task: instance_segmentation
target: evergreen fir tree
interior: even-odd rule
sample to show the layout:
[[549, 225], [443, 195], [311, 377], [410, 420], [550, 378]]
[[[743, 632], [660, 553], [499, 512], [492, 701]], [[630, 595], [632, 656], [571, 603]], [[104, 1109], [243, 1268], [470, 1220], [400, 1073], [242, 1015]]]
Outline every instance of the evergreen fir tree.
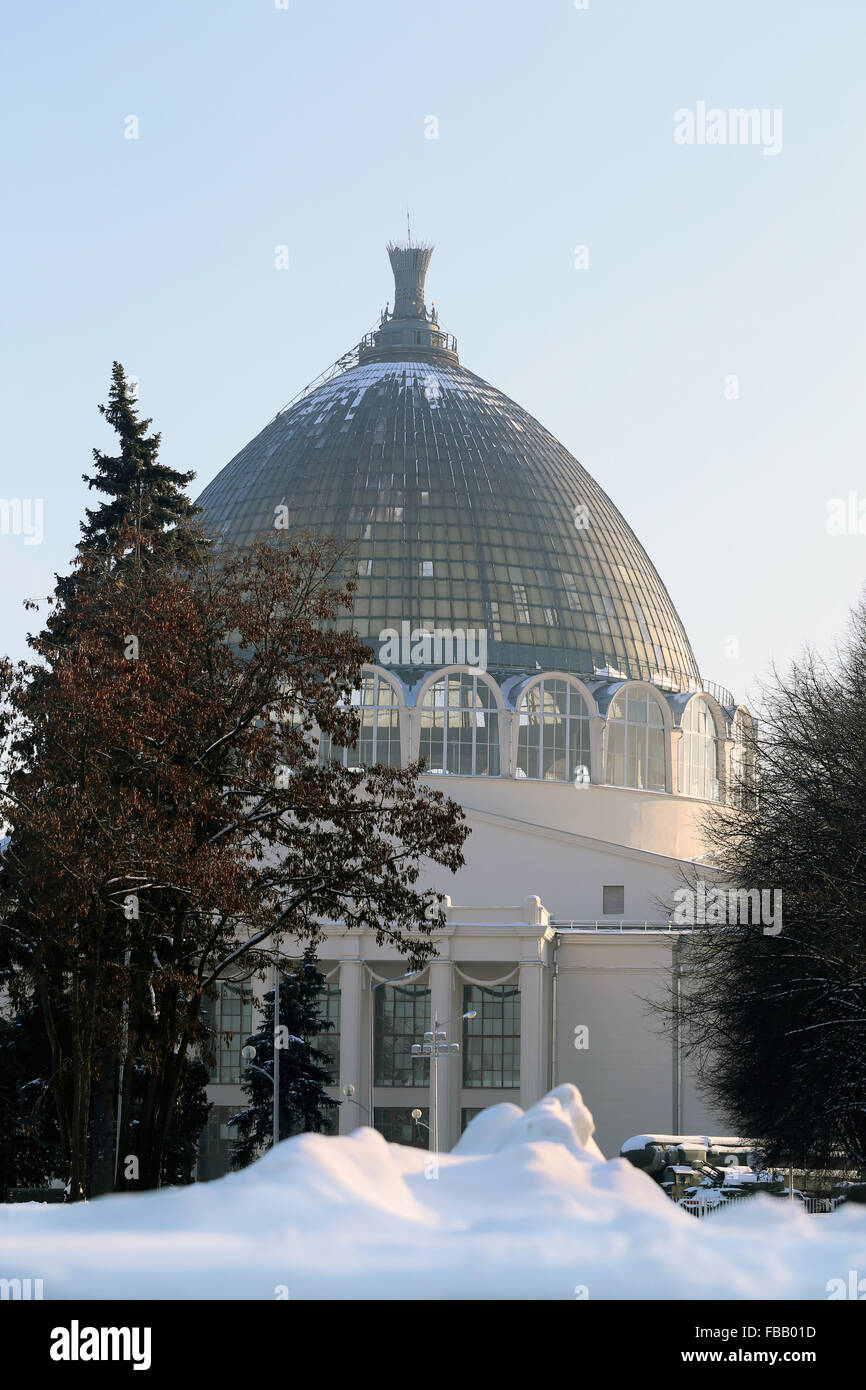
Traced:
[[[118, 436], [119, 451], [115, 456], [94, 448], [95, 473], [82, 475], [85, 482], [107, 499], [86, 513], [77, 550], [81, 558], [97, 557], [109, 568], [132, 564], [158, 584], [158, 571], [188, 560], [192, 549], [203, 543], [192, 524], [199, 511], [183, 491], [196, 474], [178, 472], [158, 462], [160, 434], [148, 434], [151, 419], [139, 419], [133, 389], [120, 362], [114, 362], [108, 403], [97, 408]], [[94, 1055], [89, 1127], [90, 1145], [87, 1168], [87, 1190], [91, 1196], [110, 1191], [114, 1183], [118, 1061], [116, 1045], [112, 1040]], [[0, 890], [13, 921], [19, 911], [26, 915], [37, 886], [30, 882], [27, 827], [13, 817], [11, 843], [0, 867]], [[102, 566], [89, 567], [80, 560], [69, 574], [57, 577], [54, 602], [45, 624], [46, 655], [70, 642], [69, 608], [84, 584], [93, 587]], [[201, 1114], [199, 1126], [188, 1137], [178, 1132], [175, 1143], [194, 1154], [198, 1134], [206, 1119], [205, 1078], [194, 1070], [182, 1085], [198, 1089], [195, 1100], [190, 1090], [178, 1112], [193, 1121]], [[28, 1030], [38, 1035], [28, 1040], [29, 1052], [49, 1057], [40, 1010], [23, 1009], [18, 1015], [18, 1039]], [[119, 912], [112, 928], [104, 931], [101, 947], [104, 958], [122, 962], [128, 943], [128, 928]], [[25, 1164], [29, 1171], [39, 1167], [47, 1150], [20, 1118], [12, 1129], [21, 1152], [32, 1154]], [[45, 694], [54, 674], [48, 665], [34, 673], [34, 689]], [[37, 763], [43, 751], [35, 744], [17, 751]]]
[[[314, 947], [308, 947], [294, 971], [280, 978], [280, 1023], [284, 1031], [281, 1036], [279, 1079], [280, 1098], [279, 1131], [281, 1140], [301, 1132], [325, 1132], [339, 1104], [326, 1094], [325, 1088], [335, 1080], [328, 1053], [312, 1045], [310, 1039], [331, 1029], [334, 1025], [321, 1014], [321, 993], [325, 981], [317, 965]], [[263, 997], [263, 1019], [246, 1043], [256, 1051], [244, 1074], [242, 1084], [251, 1104], [229, 1121], [238, 1135], [232, 1155], [233, 1167], [245, 1167], [273, 1142], [273, 1086], [269, 1079], [273, 1074], [274, 1046], [274, 989]]]
[[105, 552], [111, 549], [124, 524], [129, 524], [136, 535], [148, 534], [152, 538], [194, 518], [198, 510], [183, 491], [196, 476], [193, 471], [181, 474], [158, 461], [161, 434], [147, 434], [152, 419], [139, 419], [135, 399], [121, 363], [114, 361], [108, 405], [100, 405], [98, 409], [119, 437], [120, 453], [112, 456], [94, 448], [95, 474], [82, 476], [89, 488], [103, 494], [107, 500], [94, 509], [86, 508], [86, 521], [81, 523], [83, 539], [78, 548]]

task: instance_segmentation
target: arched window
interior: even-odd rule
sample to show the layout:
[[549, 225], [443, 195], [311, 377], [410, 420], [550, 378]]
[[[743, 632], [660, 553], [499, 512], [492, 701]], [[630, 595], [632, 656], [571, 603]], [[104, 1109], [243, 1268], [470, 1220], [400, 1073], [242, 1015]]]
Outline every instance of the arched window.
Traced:
[[426, 692], [421, 706], [420, 753], [427, 761], [426, 771], [436, 773], [499, 776], [500, 770], [498, 713], [494, 692], [483, 678], [470, 673], [451, 673], [433, 682]]
[[654, 697], [644, 690], [630, 688], [615, 696], [608, 711], [606, 776], [608, 784], [660, 791], [666, 791], [665, 758], [665, 734], [662, 710]]
[[363, 675], [361, 689], [351, 691], [350, 706], [357, 711], [360, 721], [358, 740], [354, 747], [333, 746], [329, 735], [322, 734], [320, 741], [320, 761], [336, 758], [348, 767], [383, 765], [388, 766], [401, 766], [401, 758], [398, 696], [391, 684], [376, 672]]
[[582, 782], [590, 778], [590, 728], [589, 713], [585, 699], [569, 681], [558, 679], [545, 679], [530, 687], [521, 698], [518, 708], [519, 731], [518, 736], [517, 775], [537, 779], [571, 781], [577, 774]]
[[752, 731], [741, 710], [736, 712], [732, 729], [733, 742], [731, 752], [731, 773], [728, 803], [740, 809], [745, 809], [752, 804], [755, 788], [755, 758]]
[[679, 752], [679, 790], [681, 794], [705, 800], [719, 800], [718, 747], [715, 724], [710, 708], [703, 699], [696, 697], [689, 701], [682, 719], [682, 733]]

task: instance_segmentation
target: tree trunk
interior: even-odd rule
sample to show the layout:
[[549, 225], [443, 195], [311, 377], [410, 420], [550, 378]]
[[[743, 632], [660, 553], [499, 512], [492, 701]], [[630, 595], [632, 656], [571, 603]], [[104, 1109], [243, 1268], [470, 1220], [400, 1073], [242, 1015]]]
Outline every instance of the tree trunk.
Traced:
[[94, 1197], [113, 1192], [114, 1186], [117, 1108], [118, 1066], [118, 1050], [113, 1048], [104, 1050], [97, 1060], [98, 1068], [92, 1091], [90, 1133], [90, 1195]]

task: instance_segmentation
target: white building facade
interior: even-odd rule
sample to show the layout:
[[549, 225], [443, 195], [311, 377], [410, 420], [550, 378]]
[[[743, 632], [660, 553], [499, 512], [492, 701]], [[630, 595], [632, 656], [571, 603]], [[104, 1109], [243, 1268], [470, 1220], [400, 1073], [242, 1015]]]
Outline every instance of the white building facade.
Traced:
[[[608, 1154], [636, 1132], [725, 1132], [724, 1118], [707, 1113], [682, 1061], [678, 1040], [651, 1018], [647, 1002], [677, 987], [679, 938], [668, 917], [683, 866], [706, 859], [700, 819], [708, 802], [735, 806], [748, 755], [752, 719], [727, 690], [704, 681], [668, 592], [625, 520], [577, 460], [520, 407], [460, 365], [454, 342], [423, 303], [430, 248], [389, 247], [396, 283], [394, 312], [234, 458], [199, 498], [207, 527], [238, 544], [269, 534], [281, 509], [299, 529], [319, 529], [355, 545], [359, 587], [349, 624], [370, 644], [375, 658], [353, 698], [361, 724], [356, 748], [320, 750], [349, 764], [403, 765], [423, 755], [428, 777], [464, 808], [471, 832], [459, 873], [432, 870], [422, 884], [448, 894], [447, 926], [436, 933], [438, 957], [407, 981], [404, 960], [367, 934], [327, 923], [319, 960], [327, 981], [322, 1007], [335, 1025], [325, 1046], [332, 1056], [340, 1133], [369, 1121], [371, 1074], [373, 1121], [390, 1139], [426, 1144], [430, 1114], [429, 1061], [410, 1054], [435, 1016], [462, 1050], [439, 1063], [440, 1146], [448, 1149], [477, 1110], [506, 1100], [527, 1107], [561, 1081], [577, 1083], [596, 1117], [598, 1141]], [[254, 981], [224, 984], [212, 1020], [221, 1038], [210, 1095], [216, 1109], [202, 1147], [201, 1176], [211, 1176], [226, 1166], [229, 1114], [242, 1103], [240, 1049], [253, 1024]], [[466, 637], [463, 663], [442, 661], [442, 634]], [[431, 637], [408, 652], [392, 636], [406, 631]]]

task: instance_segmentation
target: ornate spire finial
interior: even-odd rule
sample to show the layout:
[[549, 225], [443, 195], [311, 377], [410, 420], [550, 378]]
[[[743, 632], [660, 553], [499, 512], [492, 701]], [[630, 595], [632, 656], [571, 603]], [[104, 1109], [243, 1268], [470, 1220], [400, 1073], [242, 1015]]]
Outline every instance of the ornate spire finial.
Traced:
[[380, 328], [369, 336], [371, 341], [365, 341], [360, 360], [366, 360], [374, 355], [402, 351], [417, 355], [444, 354], [452, 361], [457, 361], [456, 340], [439, 329], [437, 313], [426, 310], [424, 297], [425, 277], [434, 246], [422, 240], [419, 244], [412, 241], [410, 212], [407, 207], [407, 240], [402, 243], [388, 242], [387, 249], [395, 280], [394, 309], [389, 313], [387, 307], [380, 321]]

